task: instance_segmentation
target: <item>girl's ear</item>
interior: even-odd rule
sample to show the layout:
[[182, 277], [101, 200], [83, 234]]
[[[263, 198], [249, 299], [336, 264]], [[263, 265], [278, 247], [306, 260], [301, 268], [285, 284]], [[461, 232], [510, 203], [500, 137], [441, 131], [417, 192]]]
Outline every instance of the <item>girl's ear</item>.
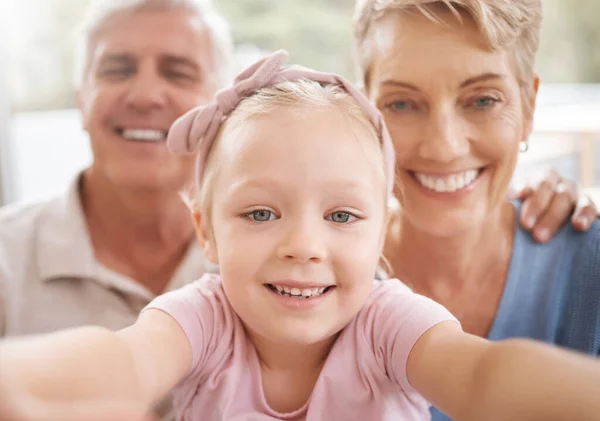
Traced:
[[191, 211], [192, 221], [195, 229], [197, 240], [207, 259], [213, 264], [218, 265], [218, 257], [215, 245], [212, 236], [207, 235], [207, 230], [206, 225], [208, 224], [203, 223], [200, 211], [195, 206]]

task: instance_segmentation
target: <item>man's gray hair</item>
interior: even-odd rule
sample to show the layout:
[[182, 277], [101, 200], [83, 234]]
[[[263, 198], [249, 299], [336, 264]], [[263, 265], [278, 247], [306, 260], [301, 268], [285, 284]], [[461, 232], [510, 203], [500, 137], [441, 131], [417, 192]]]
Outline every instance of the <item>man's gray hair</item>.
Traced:
[[84, 19], [79, 28], [75, 57], [74, 84], [76, 88], [80, 88], [89, 69], [95, 35], [115, 16], [128, 13], [134, 13], [144, 10], [179, 10], [187, 12], [201, 20], [205, 25], [211, 44], [214, 61], [214, 70], [218, 88], [222, 88], [230, 83], [235, 70], [233, 42], [229, 26], [227, 22], [215, 8], [211, 0], [91, 0], [87, 9]]

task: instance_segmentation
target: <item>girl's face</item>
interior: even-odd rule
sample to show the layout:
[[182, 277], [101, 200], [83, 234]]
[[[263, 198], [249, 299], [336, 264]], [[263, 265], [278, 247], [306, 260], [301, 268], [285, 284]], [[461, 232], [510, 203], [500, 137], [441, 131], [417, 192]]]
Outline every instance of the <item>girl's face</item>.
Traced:
[[314, 344], [327, 339], [342, 329], [360, 310], [370, 293], [376, 268], [381, 254], [386, 210], [386, 194], [380, 147], [375, 139], [359, 140], [363, 133], [336, 109], [295, 109], [283, 110], [245, 123], [231, 135], [223, 138], [218, 150], [219, 166], [213, 190], [210, 227], [205, 225], [204, 232], [213, 232], [204, 243], [206, 254], [219, 264], [224, 288], [230, 302], [250, 333], [275, 343]]

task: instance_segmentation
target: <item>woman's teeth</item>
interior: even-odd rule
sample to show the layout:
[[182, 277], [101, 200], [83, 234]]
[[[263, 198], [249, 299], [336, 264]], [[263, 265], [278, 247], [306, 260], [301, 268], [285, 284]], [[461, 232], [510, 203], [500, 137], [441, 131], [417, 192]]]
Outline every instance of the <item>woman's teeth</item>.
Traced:
[[162, 131], [150, 129], [132, 129], [130, 130], [123, 130], [123, 137], [127, 139], [139, 141], [154, 142], [158, 142], [166, 140], [166, 133]]
[[269, 284], [269, 287], [273, 290], [277, 292], [281, 295], [292, 297], [299, 299], [305, 299], [318, 296], [322, 294], [331, 287], [325, 287], [308, 289], [308, 288], [303, 289], [288, 287], [287, 286], [273, 285]]
[[414, 172], [415, 177], [419, 183], [428, 189], [439, 193], [454, 192], [462, 189], [473, 183], [477, 178], [480, 173], [480, 170], [470, 170], [463, 172], [441, 177], [439, 176], [434, 176], [416, 172]]

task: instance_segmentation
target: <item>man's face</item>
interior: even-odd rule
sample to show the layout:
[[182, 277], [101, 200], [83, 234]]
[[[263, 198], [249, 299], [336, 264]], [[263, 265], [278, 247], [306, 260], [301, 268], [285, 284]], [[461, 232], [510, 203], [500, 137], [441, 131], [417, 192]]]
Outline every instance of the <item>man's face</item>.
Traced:
[[78, 95], [79, 107], [82, 113], [84, 129], [89, 133], [94, 158], [91, 171], [114, 185], [146, 191], [165, 189], [177, 190], [193, 176], [193, 157], [180, 157], [171, 154], [165, 145], [166, 133], [173, 122], [187, 111], [210, 100], [217, 88], [213, 52], [207, 30], [197, 18], [180, 11], [154, 11], [118, 15], [102, 28], [92, 41], [88, 68]]

